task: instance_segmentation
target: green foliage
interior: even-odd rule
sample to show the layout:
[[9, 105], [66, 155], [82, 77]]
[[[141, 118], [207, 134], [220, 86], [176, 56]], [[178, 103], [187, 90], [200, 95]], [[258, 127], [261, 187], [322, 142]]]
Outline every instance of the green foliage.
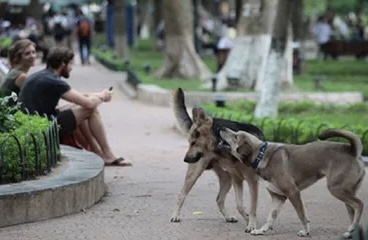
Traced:
[[0, 133], [0, 183], [18, 182], [24, 178], [31, 179], [40, 174], [44, 174], [47, 169], [47, 161], [48, 161], [46, 152], [47, 150], [45, 141], [44, 132], [46, 133], [52, 123], [46, 118], [33, 115], [28, 115], [18, 110], [13, 116], [16, 127], [12, 127], [9, 132]]
[[12, 42], [12, 38], [10, 37], [1, 37], [0, 40], [0, 49], [3, 48], [7, 48], [11, 46]]
[[[355, 132], [362, 140], [364, 148], [363, 152], [364, 156], [368, 154], [368, 128], [366, 124], [368, 120], [367, 112], [368, 108], [368, 104], [364, 103], [353, 104], [348, 106], [324, 105], [319, 105], [308, 101], [299, 103], [279, 103], [279, 117], [274, 119], [264, 118], [254, 118], [252, 115], [254, 111], [255, 103], [247, 101], [241, 101], [227, 104], [226, 108], [218, 108], [212, 103], [203, 104], [204, 109], [212, 116], [243, 122], [249, 122], [259, 127], [263, 132], [267, 140], [277, 142], [301, 144], [316, 140], [319, 133], [328, 128], [343, 128]], [[338, 140], [343, 142], [343, 139]]]
[[[334, 10], [337, 13], [341, 14], [345, 14], [351, 11], [355, 11], [364, 5], [360, 4], [365, 0], [332, 0], [334, 1], [329, 1], [328, 0], [330, 9]], [[304, 14], [308, 16], [313, 16], [322, 14], [326, 10], [327, 6], [327, 0], [308, 0], [303, 2], [304, 6]]]
[[310, 75], [320, 75], [337, 76], [341, 76], [345, 77], [349, 75], [350, 76], [367, 76], [368, 72], [368, 68], [366, 66], [366, 62], [357, 60], [346, 60], [340, 59], [342, 60], [308, 60], [306, 63], [306, 73]]
[[13, 92], [10, 96], [6, 96], [2, 98], [0, 98], [0, 133], [4, 132], [8, 132], [14, 129], [18, 126], [19, 126], [19, 122], [16, 121], [13, 114], [17, 111], [19, 110], [20, 105], [15, 103], [17, 99], [17, 95]]

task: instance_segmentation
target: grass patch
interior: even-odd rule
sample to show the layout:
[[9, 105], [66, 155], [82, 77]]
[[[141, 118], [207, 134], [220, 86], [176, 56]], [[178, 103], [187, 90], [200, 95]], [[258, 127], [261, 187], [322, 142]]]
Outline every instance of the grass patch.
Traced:
[[[280, 102], [278, 106], [278, 110], [279, 118], [287, 119], [292, 118], [300, 121], [313, 116], [316, 120], [321, 119], [334, 125], [345, 126], [352, 126], [358, 125], [365, 126], [368, 121], [368, 114], [364, 114], [368, 112], [368, 104], [364, 103], [357, 103], [345, 106], [340, 106], [329, 104], [317, 104], [311, 101], [305, 101], [301, 102]], [[256, 104], [255, 102], [245, 101], [238, 101], [234, 102], [228, 102], [226, 105], [226, 109], [236, 112], [252, 115], [254, 111]], [[213, 108], [214, 107], [214, 103], [207, 104]]]
[[[302, 75], [294, 76], [294, 87], [291, 89], [285, 89], [286, 92], [294, 91], [309, 92], [332, 92], [355, 91], [362, 92], [366, 99], [368, 96], [368, 89], [366, 86], [368, 82], [368, 70], [366, 61], [341, 59], [336, 61], [332, 60], [309, 60], [305, 62], [305, 71]], [[173, 90], [180, 86], [186, 91], [210, 91], [210, 89], [202, 89], [203, 80], [195, 79], [168, 79], [164, 78], [158, 79], [152, 75], [161, 66], [164, 59], [164, 53], [153, 50], [153, 44], [151, 40], [137, 40], [136, 47], [129, 50], [129, 59], [130, 65], [142, 82], [146, 84], [155, 84], [165, 89]], [[124, 59], [117, 59], [112, 49], [106, 49], [102, 54], [106, 58], [118, 65], [118, 70], [124, 70]], [[216, 72], [216, 57], [212, 55], [203, 57], [203, 60], [212, 72]], [[315, 89], [314, 84], [314, 77], [322, 75], [326, 77], [323, 85], [323, 89]], [[100, 46], [105, 42], [103, 34], [95, 37], [95, 46]], [[151, 65], [151, 70], [150, 74], [145, 73], [144, 68], [147, 65]], [[101, 51], [95, 47], [92, 51], [96, 54], [101, 54]], [[251, 90], [240, 89], [236, 91], [246, 92]]]

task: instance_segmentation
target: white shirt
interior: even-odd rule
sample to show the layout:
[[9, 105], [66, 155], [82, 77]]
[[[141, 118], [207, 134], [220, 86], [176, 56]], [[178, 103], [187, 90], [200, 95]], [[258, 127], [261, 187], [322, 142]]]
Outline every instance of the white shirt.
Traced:
[[330, 38], [332, 34], [332, 30], [329, 24], [323, 22], [319, 22], [315, 24], [312, 29], [312, 32], [318, 44], [323, 44], [329, 41]]

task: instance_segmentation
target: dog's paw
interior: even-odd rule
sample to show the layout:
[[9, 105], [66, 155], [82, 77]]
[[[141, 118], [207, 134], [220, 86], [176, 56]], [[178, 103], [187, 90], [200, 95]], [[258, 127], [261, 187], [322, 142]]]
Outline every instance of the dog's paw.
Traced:
[[245, 230], [246, 233], [249, 233], [256, 229], [256, 224], [254, 223], [249, 223]]
[[252, 236], [253, 235], [264, 235], [266, 232], [266, 230], [265, 230], [261, 228], [262, 229], [255, 229], [250, 232]]
[[170, 220], [172, 222], [180, 222], [180, 218], [177, 216], [172, 216]]
[[344, 232], [343, 236], [345, 239], [349, 239], [352, 238], [352, 233], [349, 231], [345, 231], [347, 232]]
[[234, 217], [230, 216], [231, 217], [226, 217], [226, 222], [231, 223], [235, 223], [239, 221]]
[[309, 236], [309, 232], [304, 231], [306, 230], [301, 230], [296, 234], [300, 237], [305, 237]]

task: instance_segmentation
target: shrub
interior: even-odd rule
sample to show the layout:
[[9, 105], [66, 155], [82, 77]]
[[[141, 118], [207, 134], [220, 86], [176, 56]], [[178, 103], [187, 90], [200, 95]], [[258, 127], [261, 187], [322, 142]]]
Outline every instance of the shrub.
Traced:
[[[345, 107], [320, 105], [308, 103], [280, 103], [280, 117], [274, 119], [264, 118], [255, 118], [250, 114], [254, 109], [249, 108], [254, 104], [236, 102], [238, 103], [228, 103], [226, 108], [218, 108], [213, 104], [203, 104], [202, 107], [212, 116], [242, 122], [248, 122], [253, 124], [260, 128], [264, 134], [267, 141], [279, 142], [295, 144], [303, 144], [308, 142], [317, 140], [319, 133], [329, 128], [343, 128], [355, 132], [361, 138], [363, 145], [363, 155], [368, 155], [368, 127], [362, 124], [347, 124], [339, 121], [339, 117], [335, 117], [334, 121], [327, 121], [318, 117], [320, 111], [328, 114], [333, 118], [333, 113], [339, 112], [344, 117], [352, 115], [356, 112], [364, 114], [367, 106], [363, 104], [356, 104]], [[302, 118], [290, 117], [291, 114], [297, 116], [303, 112]], [[331, 140], [345, 142], [345, 139], [333, 139]], [[236, 107], [245, 106], [246, 111]], [[285, 117], [286, 112], [289, 114]]]
[[49, 132], [53, 123], [44, 117], [26, 114], [19, 110], [19, 104], [12, 104], [11, 101], [16, 100], [14, 95], [8, 97], [0, 98], [0, 123], [2, 127], [0, 133], [0, 183], [18, 182], [27, 179], [31, 179], [47, 172], [50, 166], [48, 163], [50, 155], [48, 152], [51, 149], [56, 149], [56, 144], [60, 144], [56, 141], [50, 141], [50, 137]]

